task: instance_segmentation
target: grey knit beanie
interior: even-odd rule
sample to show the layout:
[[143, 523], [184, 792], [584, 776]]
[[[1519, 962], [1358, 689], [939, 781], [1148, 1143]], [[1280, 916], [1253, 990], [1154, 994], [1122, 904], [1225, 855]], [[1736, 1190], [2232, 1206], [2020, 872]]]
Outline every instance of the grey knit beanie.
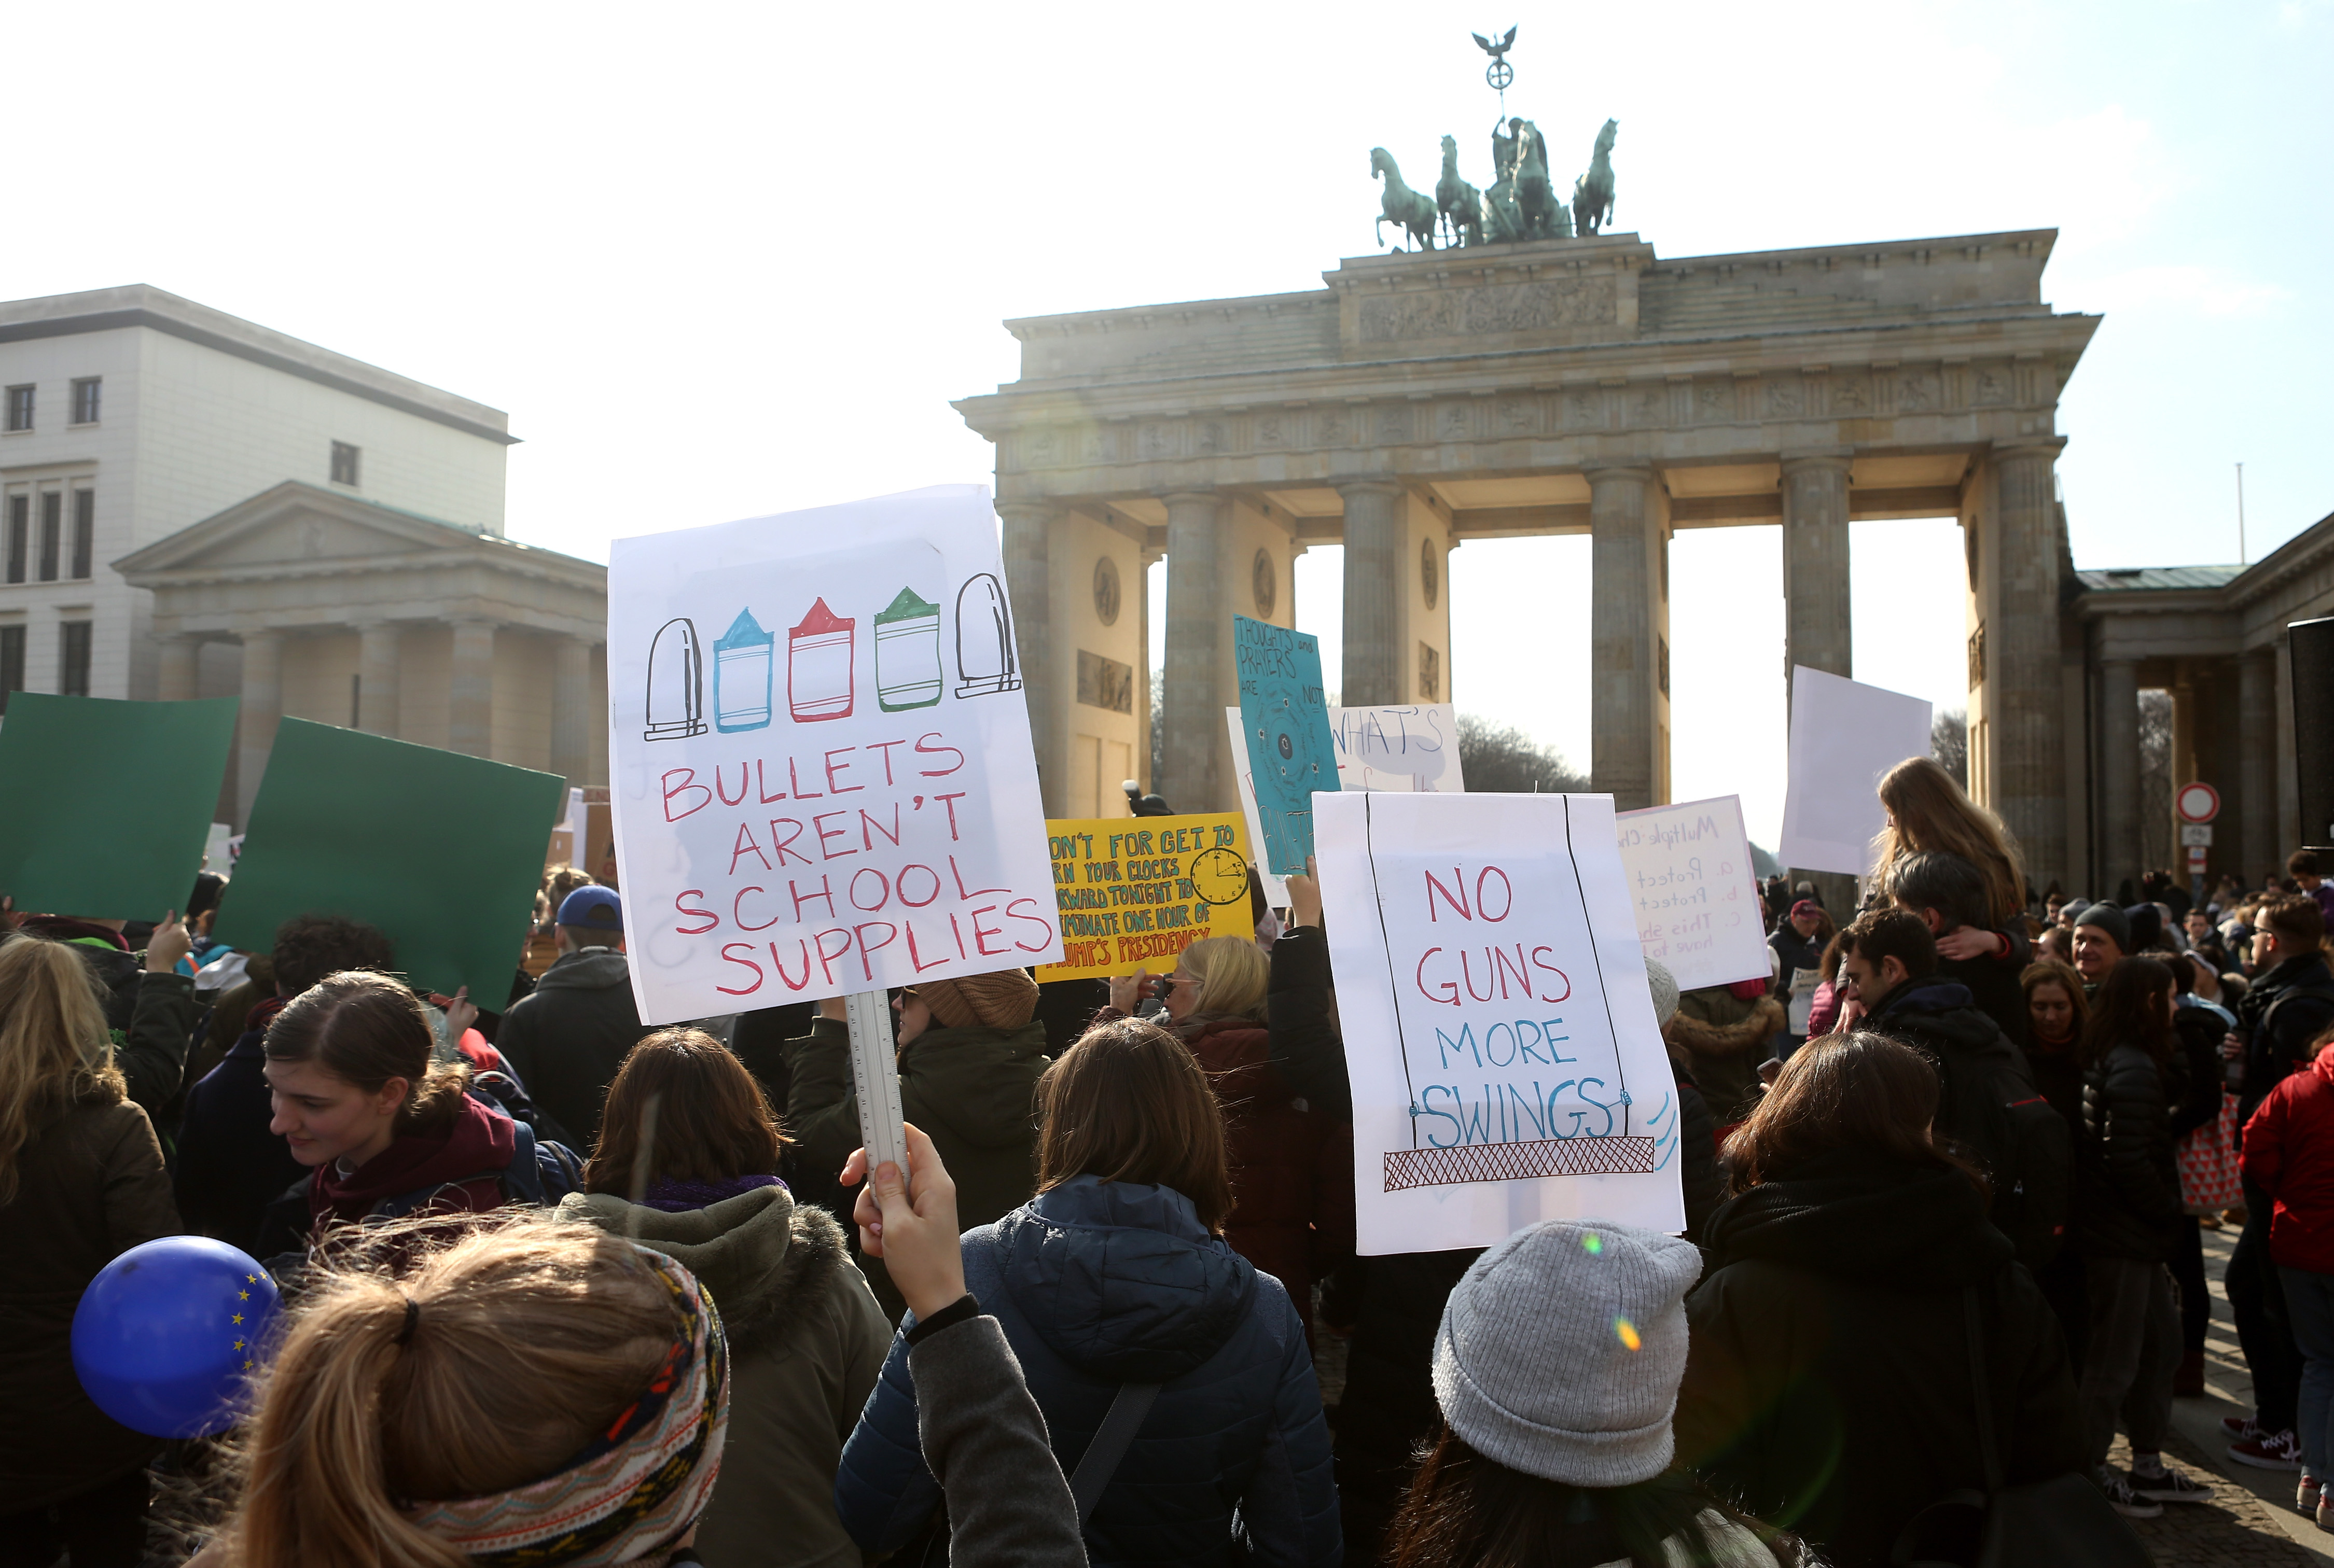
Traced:
[[1665, 1026], [1679, 1007], [1680, 993], [1673, 976], [1664, 965], [1649, 958], [1644, 961], [1651, 997], [1658, 1026]]
[[1437, 1400], [1447, 1424], [1475, 1451], [1514, 1470], [1579, 1486], [1615, 1487], [1648, 1480], [1669, 1467], [1673, 1453], [1672, 1419], [1686, 1361], [1689, 1331], [1682, 1301], [1702, 1273], [1702, 1254], [1693, 1244], [1656, 1232], [1591, 1220], [1555, 1220], [1524, 1228], [1480, 1255], [1449, 1297], [1436, 1339], [1432, 1372]]
[[2122, 909], [2108, 901], [2101, 900], [2091, 905], [2077, 917], [2074, 923], [2078, 927], [2088, 925], [2103, 930], [2116, 944], [2119, 951], [2127, 955], [2132, 951], [2132, 935], [2128, 919]]

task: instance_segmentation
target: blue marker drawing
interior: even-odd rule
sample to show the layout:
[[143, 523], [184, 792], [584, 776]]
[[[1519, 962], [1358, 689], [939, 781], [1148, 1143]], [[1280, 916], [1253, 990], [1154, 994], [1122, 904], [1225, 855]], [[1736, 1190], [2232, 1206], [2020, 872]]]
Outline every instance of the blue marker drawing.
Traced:
[[772, 717], [774, 635], [761, 628], [748, 610], [742, 609], [728, 631], [715, 645], [715, 728], [726, 734], [767, 727]]
[[1268, 869], [1276, 874], [1303, 871], [1313, 844], [1311, 796], [1316, 791], [1337, 792], [1340, 787], [1316, 638], [1243, 616], [1235, 616], [1235, 640], [1242, 724], [1261, 825]]

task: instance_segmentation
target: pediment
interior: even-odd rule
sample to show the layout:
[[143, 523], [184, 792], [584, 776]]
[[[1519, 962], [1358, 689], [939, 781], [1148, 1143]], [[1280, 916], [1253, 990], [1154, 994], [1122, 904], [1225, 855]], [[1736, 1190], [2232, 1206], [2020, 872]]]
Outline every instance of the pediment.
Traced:
[[469, 531], [304, 484], [287, 482], [144, 547], [113, 563], [131, 582], [149, 575], [217, 572], [236, 572], [346, 563], [376, 563], [390, 557], [423, 557], [477, 549], [480, 537]]

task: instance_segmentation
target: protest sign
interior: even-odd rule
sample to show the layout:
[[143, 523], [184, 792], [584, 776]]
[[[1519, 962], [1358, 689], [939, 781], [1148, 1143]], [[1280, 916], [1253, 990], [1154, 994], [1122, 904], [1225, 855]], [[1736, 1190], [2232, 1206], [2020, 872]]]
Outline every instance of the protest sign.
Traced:
[[1259, 866], [1282, 875], [1303, 871], [1313, 844], [1311, 794], [1338, 788], [1336, 749], [1329, 727], [1316, 638], [1237, 614], [1234, 622], [1243, 745], [1235, 749], [1235, 758], [1246, 757], [1261, 826], [1258, 847]]
[[1049, 820], [1046, 824], [1066, 960], [1038, 969], [1039, 981], [1126, 975], [1142, 967], [1161, 974], [1193, 942], [1221, 935], [1254, 936], [1248, 877], [1249, 841], [1240, 815], [1227, 813], [1165, 817]]
[[1488, 1246], [1539, 1219], [1593, 1217], [1674, 1232], [1683, 1227], [1675, 1098], [1635, 933], [1609, 797], [1599, 795], [1447, 795], [1362, 792], [1317, 797], [1314, 827], [1353, 1098], [1359, 1252], [1369, 1255]]
[[1445, 703], [1330, 707], [1328, 720], [1337, 756], [1341, 788], [1422, 793], [1463, 793], [1454, 705]]
[[1929, 755], [1932, 705], [1927, 701], [1805, 667], [1793, 668], [1787, 799], [1777, 857], [1787, 867], [1863, 876], [1871, 867], [1871, 841], [1885, 824], [1886, 813], [1876, 794], [1880, 776], [1907, 757]]
[[282, 921], [304, 914], [338, 915], [379, 928], [394, 945], [397, 967], [420, 989], [450, 995], [466, 984], [479, 1006], [497, 1011], [506, 1002], [527, 939], [545, 839], [560, 809], [563, 778], [472, 756], [287, 717], [278, 730], [214, 934], [232, 947], [265, 952]]
[[[1462, 793], [1464, 788], [1452, 704], [1330, 707], [1326, 714], [1338, 762], [1339, 789], [1414, 793]], [[1243, 813], [1251, 842], [1261, 842], [1262, 830], [1239, 708], [1225, 708]], [[1256, 867], [1271, 908], [1287, 908], [1290, 902], [1284, 880], [1260, 864]]]
[[1757, 885], [1738, 797], [1732, 795], [1624, 813], [1617, 816], [1618, 845], [1644, 957], [1664, 964], [1683, 991], [1769, 976], [1769, 953], [1759, 912]]
[[993, 511], [979, 486], [946, 487], [614, 543], [610, 567], [611, 789], [634, 991], [641, 1018], [651, 1024], [1053, 961], [1062, 957], [1033, 749]]
[[182, 909], [202, 862], [236, 722], [237, 700], [140, 702], [11, 692], [0, 743], [0, 888], [21, 911], [159, 920], [166, 909]]

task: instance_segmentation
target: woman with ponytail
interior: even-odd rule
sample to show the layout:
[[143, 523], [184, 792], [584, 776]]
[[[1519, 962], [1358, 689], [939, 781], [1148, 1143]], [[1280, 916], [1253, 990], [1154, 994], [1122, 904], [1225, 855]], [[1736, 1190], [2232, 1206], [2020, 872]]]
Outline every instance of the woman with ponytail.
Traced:
[[317, 1233], [332, 1223], [391, 1218], [425, 1209], [438, 1213], [489, 1210], [539, 1185], [533, 1137], [508, 1118], [467, 1093], [467, 1069], [433, 1058], [435, 1037], [420, 1000], [400, 982], [377, 972], [346, 971], [328, 976], [285, 1005], [266, 1029], [265, 1073], [274, 1113], [269, 1130], [286, 1139], [293, 1158], [313, 1171], [307, 1186], [311, 1225]]
[[144, 1110], [128, 1100], [92, 973], [72, 947], [29, 933], [0, 940], [0, 1256], [8, 1260], [0, 1275], [0, 1562], [47, 1562], [67, 1548], [75, 1568], [133, 1568], [143, 1554], [148, 1494], [146, 1465], [161, 1445], [110, 1419], [82, 1392], [70, 1358], [72, 1320], [82, 1292], [113, 1258], [131, 1247], [181, 1229], [156, 1137]]
[[217, 1540], [196, 1561], [206, 1568], [331, 1564], [335, 1568], [465, 1568], [477, 1558], [534, 1566], [682, 1563], [718, 1477], [728, 1418], [728, 1355], [719, 1316], [690, 1271], [669, 1257], [592, 1228], [514, 1212], [491, 1217], [420, 1217], [356, 1238], [317, 1272], [276, 1331], [239, 1457], [240, 1498]]

